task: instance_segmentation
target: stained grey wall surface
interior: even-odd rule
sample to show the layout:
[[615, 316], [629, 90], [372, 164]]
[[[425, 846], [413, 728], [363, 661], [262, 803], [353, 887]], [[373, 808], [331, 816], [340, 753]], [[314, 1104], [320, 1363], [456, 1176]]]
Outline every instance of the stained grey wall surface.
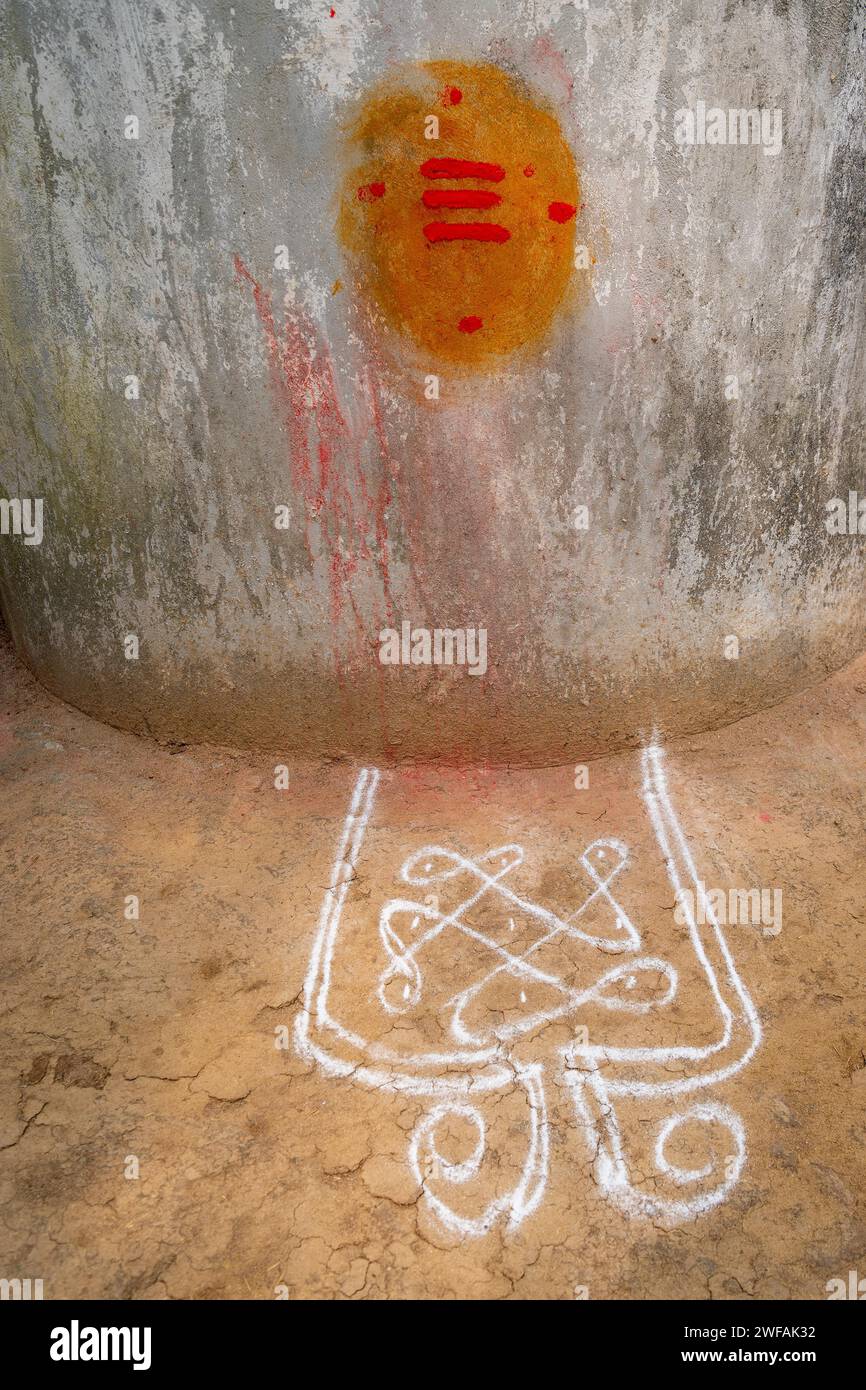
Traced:
[[[52, 691], [111, 722], [167, 739], [224, 741], [313, 754], [549, 761], [594, 754], [648, 734], [698, 729], [738, 717], [836, 669], [865, 645], [866, 537], [828, 534], [826, 501], [866, 489], [864, 446], [864, 29], [863, 0], [588, 0], [445, 0], [197, 3], [175, 0], [4, 0], [0, 24], [3, 179], [0, 299], [2, 496], [45, 499], [43, 544], [0, 536], [3, 607], [20, 653]], [[561, 315], [540, 354], [489, 377], [443, 379], [439, 402], [426, 401], [417, 368], [377, 351], [352, 291], [335, 230], [345, 121], [369, 85], [397, 64], [434, 58], [497, 63], [555, 109], [578, 163], [583, 194], [577, 237], [593, 254], [582, 305]], [[488, 673], [380, 665], [378, 632], [404, 620], [429, 627], [484, 626], [488, 634]], [[674, 113], [699, 101], [723, 107], [781, 110], [782, 147], [678, 145]], [[291, 508], [289, 530], [274, 528], [275, 505]], [[125, 659], [125, 636], [138, 635], [140, 659]], [[123, 137], [128, 114], [140, 119], [139, 140]], [[727, 636], [739, 637], [739, 660], [724, 658]], [[125, 398], [128, 376], [140, 377], [140, 399]], [[578, 506], [589, 506], [589, 530], [574, 527]], [[274, 268], [279, 245], [289, 247], [289, 270]]]

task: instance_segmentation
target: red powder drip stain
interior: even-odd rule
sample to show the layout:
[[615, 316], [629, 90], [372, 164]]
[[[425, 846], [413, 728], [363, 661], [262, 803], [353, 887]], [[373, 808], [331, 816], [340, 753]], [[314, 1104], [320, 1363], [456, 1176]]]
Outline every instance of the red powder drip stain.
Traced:
[[544, 35], [536, 39], [534, 46], [538, 59], [562, 85], [569, 104], [573, 98], [574, 84], [574, 78], [564, 55], [547, 36]]
[[498, 224], [488, 223], [445, 223], [440, 222], [427, 224], [423, 229], [425, 237], [432, 242], [464, 240], [503, 243], [510, 239], [511, 234], [508, 229]]
[[330, 8], [329, 13], [330, 17], [335, 17], [336, 13], [335, 9], [334, 8]]
[[385, 600], [386, 619], [389, 624], [393, 616], [393, 606], [390, 591], [390, 580], [388, 558], [387, 510], [393, 500], [390, 484], [390, 452], [382, 414], [378, 376], [372, 366], [367, 367], [367, 391], [373, 428], [383, 466], [381, 479], [374, 507], [377, 544], [381, 562]]
[[483, 322], [481, 318], [476, 316], [466, 316], [460, 320], [458, 327], [460, 332], [467, 333], [474, 333], [483, 327]]
[[[388, 556], [387, 509], [390, 504], [389, 457], [370, 374], [365, 386], [370, 399], [371, 421], [383, 463], [383, 474], [376, 498], [370, 497], [362, 462], [363, 451], [371, 434], [369, 428], [351, 429], [340, 410], [330, 355], [319, 339], [314, 323], [295, 309], [288, 313], [281, 336], [274, 320], [271, 297], [254, 278], [239, 256], [234, 257], [236, 277], [252, 286], [255, 306], [266, 340], [274, 390], [281, 405], [290, 445], [290, 465], [294, 489], [304, 501], [306, 548], [312, 565], [316, 560], [309, 530], [313, 521], [318, 526], [328, 568], [331, 619], [337, 631], [347, 603], [354, 617], [361, 647], [368, 649], [370, 624], [359, 610], [353, 587], [360, 562], [379, 570], [386, 614], [389, 620], [392, 610]], [[369, 582], [363, 570], [359, 577], [363, 589]], [[342, 683], [341, 661], [336, 657], [337, 673]]]
[[548, 215], [549, 219], [559, 223], [565, 223], [575, 216], [577, 210], [575, 206], [564, 202], [551, 202], [548, 208]]
[[[385, 431], [381, 405], [382, 390], [381, 377], [384, 369], [380, 345], [372, 341], [366, 341], [366, 347], [371, 361], [368, 367], [370, 406], [380, 454], [386, 465], [386, 473], [383, 479], [383, 486], [387, 487], [389, 478], [397, 492], [401, 475], [391, 466], [390, 449]], [[421, 601], [421, 606], [427, 611], [434, 611], [436, 600], [427, 588], [424, 572], [424, 560], [427, 538], [420, 529], [407, 520], [405, 514], [409, 507], [404, 506], [404, 524], [408, 548], [407, 561], [412, 580]], [[416, 471], [419, 476], [429, 474], [428, 463], [422, 450], [416, 461]], [[430, 491], [433, 485], [432, 480], [425, 476], [425, 490]], [[391, 620], [391, 605], [389, 600], [388, 606], [389, 624]], [[392, 500], [390, 490], [386, 501]]]
[[458, 88], [453, 86], [446, 89], [443, 95], [443, 105], [458, 105], [462, 100], [462, 91]]
[[375, 182], [358, 188], [358, 200], [365, 202], [370, 202], [384, 196], [386, 189], [384, 182]]
[[425, 207], [433, 209], [442, 207], [455, 208], [489, 208], [500, 204], [502, 200], [499, 194], [483, 190], [426, 189], [421, 197]]
[[535, 168], [531, 165], [527, 165], [523, 170], [524, 175], [528, 178], [533, 177], [535, 173]]
[[491, 163], [444, 157], [427, 159], [420, 167], [420, 171], [423, 176], [434, 179], [443, 178], [474, 178], [498, 182], [505, 178], [505, 169], [501, 166]]

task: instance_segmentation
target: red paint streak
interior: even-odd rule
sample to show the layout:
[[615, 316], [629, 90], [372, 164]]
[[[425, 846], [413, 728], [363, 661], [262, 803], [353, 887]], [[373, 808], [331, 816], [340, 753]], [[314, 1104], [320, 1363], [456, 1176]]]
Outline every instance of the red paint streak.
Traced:
[[536, 40], [534, 46], [539, 63], [543, 66], [561, 83], [566, 99], [570, 103], [573, 97], [574, 85], [574, 78], [564, 54], [557, 47], [547, 35], [541, 35]]
[[443, 95], [443, 104], [446, 106], [459, 104], [462, 100], [462, 91], [458, 88], [453, 86], [446, 89]]
[[458, 325], [459, 331], [466, 333], [473, 333], [483, 327], [483, 322], [481, 318], [476, 316], [466, 316], [460, 320]]
[[430, 178], [475, 178], [498, 182], [505, 178], [505, 169], [496, 164], [453, 158], [442, 157], [430, 159], [420, 166], [420, 171], [423, 176]]
[[559, 223], [567, 223], [576, 213], [576, 206], [562, 202], [551, 202], [548, 208], [548, 215], [549, 219]]
[[386, 190], [384, 182], [374, 182], [358, 188], [358, 199], [365, 202], [370, 202], [384, 196]]
[[528, 178], [533, 177], [535, 173], [535, 168], [531, 165], [527, 165], [523, 171], [524, 175]]
[[500, 204], [502, 200], [499, 195], [489, 191], [475, 190], [427, 189], [422, 196], [422, 201], [425, 207], [432, 208], [446, 207], [453, 208], [488, 208]]
[[[386, 621], [390, 622], [393, 607], [390, 590], [387, 513], [391, 500], [389, 455], [370, 373], [364, 383], [382, 465], [381, 480], [375, 497], [371, 497], [363, 464], [370, 437], [370, 427], [352, 428], [341, 412], [330, 354], [312, 322], [296, 308], [287, 313], [282, 334], [276, 326], [271, 297], [254, 278], [238, 255], [234, 258], [236, 277], [252, 286], [254, 302], [267, 346], [272, 382], [287, 433], [293, 487], [304, 503], [306, 548], [312, 565], [317, 559], [309, 527], [316, 524], [329, 576], [330, 614], [336, 641], [347, 604], [354, 618], [360, 646], [369, 651], [370, 618], [361, 613], [355, 591], [356, 582], [361, 592], [369, 588], [369, 574], [379, 572]], [[342, 682], [342, 661], [336, 656], [337, 673]]]
[[[434, 611], [437, 599], [429, 590], [426, 577], [427, 571], [429, 538], [426, 529], [407, 520], [407, 513], [412, 513], [407, 482], [404, 478], [401, 506], [408, 549], [407, 558], [409, 570], [421, 609], [428, 612]], [[391, 462], [390, 448], [385, 429], [381, 406], [382, 389], [381, 377], [385, 370], [380, 343], [367, 336], [365, 345], [369, 359], [368, 373], [370, 388], [370, 405], [381, 456], [388, 466], [385, 481], [389, 479], [396, 494], [400, 488], [401, 474]], [[417, 454], [415, 469], [417, 478], [421, 480], [422, 490], [427, 496], [434, 491], [435, 481], [424, 449]], [[385, 668], [377, 662], [380, 673], [384, 678]]]
[[374, 432], [383, 466], [380, 483], [375, 503], [375, 520], [377, 544], [382, 564], [384, 585], [386, 617], [389, 624], [393, 616], [389, 582], [388, 551], [387, 510], [392, 500], [390, 481], [390, 449], [382, 415], [378, 377], [373, 366], [367, 366], [367, 391]]
[[439, 222], [427, 224], [423, 229], [425, 237], [431, 242], [465, 240], [502, 243], [510, 239], [511, 233], [502, 225], [490, 223], [445, 223]]
[[649, 322], [651, 318], [657, 328], [663, 327], [665, 317], [668, 311], [664, 300], [656, 294], [648, 298], [644, 295], [638, 287], [639, 283], [637, 275], [633, 273], [630, 278], [633, 287], [631, 301], [633, 306], [641, 320], [644, 329], [649, 328]]

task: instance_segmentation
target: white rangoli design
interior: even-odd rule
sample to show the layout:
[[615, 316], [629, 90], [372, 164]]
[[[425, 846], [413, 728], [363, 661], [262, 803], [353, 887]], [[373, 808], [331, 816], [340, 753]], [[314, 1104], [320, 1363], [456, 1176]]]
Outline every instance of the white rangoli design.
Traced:
[[[723, 1201], [737, 1183], [745, 1160], [745, 1134], [738, 1115], [705, 1093], [746, 1066], [761, 1040], [760, 1022], [703, 887], [668, 793], [660, 747], [644, 749], [642, 795], [675, 897], [683, 906], [691, 948], [721, 1020], [721, 1035], [703, 1046], [619, 1045], [589, 1039], [577, 1016], [588, 1007], [630, 1016], [657, 1014], [676, 999], [680, 979], [671, 962], [641, 953], [641, 934], [611, 889], [630, 861], [627, 846], [613, 838], [596, 839], [579, 858], [590, 889], [578, 908], [564, 917], [516, 893], [508, 882], [525, 857], [519, 844], [499, 845], [474, 860], [439, 845], [426, 845], [405, 859], [399, 877], [415, 895], [389, 898], [380, 909], [377, 934], [363, 915], [346, 925], [343, 917], [380, 778], [376, 769], [360, 771], [324, 899], [306, 980], [304, 1006], [295, 1027], [299, 1052], [328, 1072], [376, 1088], [430, 1096], [436, 1101], [410, 1137], [407, 1162], [436, 1217], [453, 1233], [481, 1236], [502, 1218], [513, 1229], [543, 1201], [550, 1155], [547, 1083], [553, 1065], [593, 1159], [595, 1180], [605, 1195], [628, 1213], [670, 1222], [687, 1220]], [[521, 1087], [527, 1108], [526, 1153], [516, 1184], [472, 1215], [455, 1208], [454, 1195], [480, 1173], [488, 1141], [481, 1100], [485, 1094], [510, 1092]], [[659, 1103], [664, 1111], [652, 1153], [657, 1179], [674, 1193], [643, 1190], [632, 1180], [619, 1115], [627, 1098]], [[686, 1124], [720, 1127], [727, 1136], [723, 1161], [690, 1168], [673, 1164], [666, 1152], [672, 1134]], [[626, 957], [585, 984], [564, 979], [563, 952], [587, 952]], [[437, 1148], [437, 1130], [456, 1120], [476, 1136], [470, 1154], [457, 1162]], [[558, 1028], [552, 1063], [535, 1042], [552, 1023]], [[686, 886], [704, 906], [705, 926], [696, 923]], [[605, 912], [612, 925], [604, 933], [589, 924]], [[439, 907], [442, 893], [450, 895], [447, 911]], [[361, 1015], [357, 1028], [344, 1020]]]

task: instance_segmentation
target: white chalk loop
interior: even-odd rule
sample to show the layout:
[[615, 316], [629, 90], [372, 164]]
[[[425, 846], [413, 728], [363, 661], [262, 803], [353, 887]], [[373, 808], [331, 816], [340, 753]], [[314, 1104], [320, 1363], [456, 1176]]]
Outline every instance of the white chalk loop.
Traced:
[[[456, 1237], [481, 1237], [502, 1221], [508, 1230], [518, 1227], [542, 1202], [550, 1168], [547, 1087], [553, 1080], [570, 1099], [576, 1132], [587, 1145], [598, 1190], [630, 1216], [668, 1224], [694, 1219], [725, 1200], [740, 1179], [747, 1155], [744, 1126], [734, 1111], [706, 1093], [737, 1075], [752, 1058], [762, 1038], [758, 1017], [709, 900], [697, 918], [689, 903], [703, 899], [695, 864], [668, 793], [661, 749], [654, 743], [643, 751], [641, 793], [693, 953], [720, 1020], [719, 1036], [703, 1045], [615, 1044], [577, 1020], [581, 1011], [594, 1007], [615, 1015], [663, 1019], [679, 993], [678, 971], [663, 956], [641, 954], [641, 933], [613, 890], [631, 861], [627, 845], [612, 836], [594, 840], [576, 859], [586, 879], [583, 900], [562, 915], [520, 893], [512, 885], [526, 855], [520, 844], [499, 844], [471, 858], [444, 844], [427, 844], [407, 855], [396, 876], [424, 896], [391, 896], [378, 911], [381, 969], [371, 998], [384, 1019], [437, 1021], [451, 1045], [434, 1048], [414, 1042], [403, 1052], [385, 1027], [379, 1040], [364, 1036], [330, 1012], [333, 968], [345, 905], [380, 780], [377, 770], [363, 769], [357, 779], [314, 940], [295, 1037], [300, 1054], [326, 1071], [374, 1088], [433, 1098], [409, 1140], [408, 1163], [429, 1212]], [[650, 1155], [631, 1159], [621, 1130], [621, 1105], [636, 1098], [661, 1110]], [[484, 1111], [486, 1095], [523, 1105], [525, 1120], [508, 1130], [509, 1153], [499, 1154]], [[575, 986], [553, 963], [564, 946], [563, 962], [577, 950], [601, 966], [608, 955], [627, 957], [595, 972], [593, 982]], [[478, 1207], [487, 1157], [495, 1170], [503, 1158], [518, 1175], [514, 1186]], [[481, 965], [452, 993], [447, 987], [460, 942]], [[540, 1042], [551, 1023], [565, 1024], [570, 1040], [547, 1053]], [[444, 946], [446, 984], [433, 964]], [[656, 1177], [632, 1178], [651, 1160]], [[455, 1153], [443, 1140], [453, 1143], [455, 1123], [462, 1136]], [[687, 1140], [699, 1157], [681, 1159]], [[511, 1152], [519, 1134], [525, 1151]], [[512, 1050], [523, 1039], [520, 1060]]]

